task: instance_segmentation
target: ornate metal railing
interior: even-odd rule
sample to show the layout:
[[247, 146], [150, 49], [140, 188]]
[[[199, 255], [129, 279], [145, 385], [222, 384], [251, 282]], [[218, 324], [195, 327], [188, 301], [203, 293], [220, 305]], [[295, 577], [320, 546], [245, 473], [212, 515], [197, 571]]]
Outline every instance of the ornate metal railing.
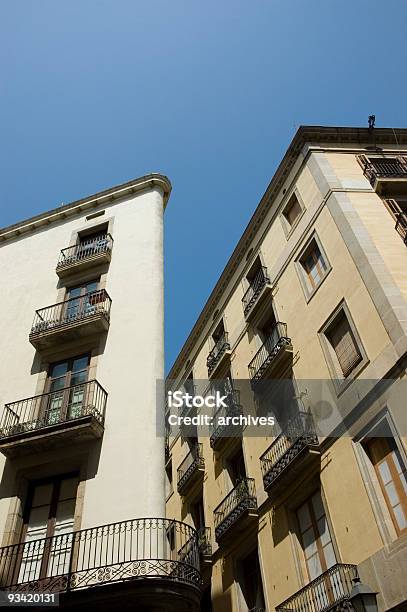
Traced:
[[276, 607], [276, 612], [326, 612], [345, 601], [349, 600], [349, 596], [353, 585], [352, 580], [358, 576], [357, 566], [349, 564], [336, 564], [282, 603]]
[[[199, 555], [196, 531], [188, 525], [173, 520], [160, 518], [144, 518], [120, 522], [13, 545], [0, 549], [0, 588], [15, 591], [38, 591], [61, 592], [88, 588], [124, 580], [166, 579], [193, 585], [200, 587]], [[188, 555], [182, 556], [179, 551], [188, 546]]]
[[109, 253], [113, 247], [113, 237], [108, 233], [96, 237], [92, 237], [79, 243], [63, 249], [61, 250], [57, 266], [57, 270], [67, 267], [76, 263], [104, 253]]
[[184, 488], [186, 484], [196, 471], [200, 469], [204, 469], [205, 465], [202, 449], [202, 443], [197, 443], [188, 453], [180, 465], [177, 470], [177, 488], [179, 492]]
[[407, 214], [403, 212], [399, 212], [401, 213], [398, 213], [395, 227], [396, 231], [400, 234], [403, 239], [403, 240], [407, 247]]
[[200, 528], [197, 532], [198, 549], [200, 554], [203, 556], [212, 556], [211, 531], [210, 527], [204, 527], [206, 526]]
[[255, 483], [254, 479], [244, 477], [237, 484], [217, 507], [214, 511], [215, 537], [218, 541], [234, 522], [235, 523], [247, 510], [257, 510], [257, 500], [255, 488]]
[[376, 178], [407, 178], [407, 162], [405, 157], [396, 157], [394, 158], [372, 158], [365, 160], [363, 168], [364, 174], [371, 184], [374, 185]]
[[91, 415], [103, 425], [107, 398], [107, 393], [96, 380], [86, 382], [11, 403], [5, 405], [0, 424], [0, 438], [21, 434], [66, 422], [76, 420]]
[[210, 444], [212, 448], [216, 445], [220, 438], [227, 437], [233, 437], [239, 434], [242, 430], [242, 426], [223, 424], [224, 420], [228, 417], [240, 417], [243, 413], [240, 401], [240, 394], [238, 390], [234, 389], [224, 392], [228, 395], [226, 401], [227, 407], [221, 407], [214, 413], [213, 418], [212, 429], [210, 437]]
[[261, 347], [257, 352], [251, 361], [248, 366], [250, 378], [254, 381], [260, 380], [263, 376], [264, 373], [283, 347], [291, 346], [291, 340], [287, 335], [287, 327], [286, 323], [276, 322], [274, 328]]
[[242, 303], [243, 307], [244, 315], [246, 317], [256, 302], [262, 290], [270, 281], [267, 270], [266, 266], [261, 266], [256, 274], [253, 279], [250, 280], [249, 286], [242, 299]]
[[105, 290], [99, 290], [87, 293], [82, 296], [71, 298], [62, 302], [37, 310], [35, 314], [30, 334], [29, 336], [61, 328], [70, 324], [86, 320], [95, 315], [102, 315], [108, 322], [110, 317], [111, 299]]
[[300, 412], [291, 419], [285, 428], [277, 437], [262, 456], [260, 457], [264, 486], [266, 490], [289, 465], [302, 450], [307, 447], [317, 448], [318, 444], [318, 438], [316, 434], [312, 414], [307, 412]]
[[215, 345], [210, 352], [207, 358], [207, 363], [208, 375], [210, 375], [213, 371], [226, 351], [230, 349], [230, 345], [228, 339], [228, 332], [223, 332], [222, 336], [218, 339]]

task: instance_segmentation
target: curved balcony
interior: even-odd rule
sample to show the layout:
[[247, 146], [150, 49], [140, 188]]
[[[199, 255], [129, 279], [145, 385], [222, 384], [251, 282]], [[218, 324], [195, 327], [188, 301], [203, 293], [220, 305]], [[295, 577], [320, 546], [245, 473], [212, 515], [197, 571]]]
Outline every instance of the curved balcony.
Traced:
[[305, 412], [299, 412], [295, 417], [291, 419], [285, 428], [277, 437], [261, 457], [261, 466], [265, 491], [274, 495], [279, 491], [280, 485], [286, 487], [288, 483], [299, 478], [299, 472], [309, 468], [312, 461], [319, 461], [320, 455], [318, 440], [315, 430], [312, 414]]
[[0, 423], [0, 451], [8, 457], [15, 457], [58, 447], [63, 443], [89, 440], [101, 437], [103, 433], [107, 393], [95, 379], [87, 382], [6, 404], [3, 413]]
[[276, 612], [325, 612], [337, 610], [351, 610], [349, 599], [353, 584], [353, 580], [358, 577], [357, 566], [350, 564], [336, 564], [286, 600], [276, 607]]
[[237, 484], [217, 507], [214, 511], [215, 537], [218, 543], [228, 535], [231, 535], [246, 528], [251, 521], [256, 520], [258, 516], [257, 507], [257, 500], [254, 479], [248, 478], [243, 478]]
[[161, 518], [144, 518], [125, 521], [12, 545], [0, 549], [0, 588], [16, 593], [33, 593], [40, 592], [59, 593], [61, 603], [67, 605], [96, 603], [99, 597], [103, 605], [117, 601], [118, 595], [123, 598], [130, 598], [144, 609], [163, 609], [176, 612], [199, 610], [200, 588], [201, 580], [199, 566], [199, 554], [197, 532], [190, 526], [177, 521]]
[[91, 292], [79, 297], [75, 297], [41, 309], [36, 311], [29, 338], [32, 345], [37, 349], [45, 349], [61, 343], [76, 340], [106, 331], [110, 321], [111, 299], [105, 289]]
[[207, 362], [208, 376], [214, 377], [219, 371], [224, 364], [230, 360], [231, 349], [228, 339], [228, 332], [223, 332], [222, 336], [219, 338], [210, 352], [207, 358]]
[[88, 269], [93, 266], [104, 264], [110, 262], [113, 245], [113, 237], [108, 233], [83, 240], [81, 243], [70, 246], [61, 250], [58, 262], [56, 268], [56, 272], [59, 277], [65, 279], [70, 276]]

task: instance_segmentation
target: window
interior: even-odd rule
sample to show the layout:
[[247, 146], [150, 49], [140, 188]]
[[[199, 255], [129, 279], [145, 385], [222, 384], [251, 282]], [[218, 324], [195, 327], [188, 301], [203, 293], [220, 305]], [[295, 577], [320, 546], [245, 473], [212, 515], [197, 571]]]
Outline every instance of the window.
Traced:
[[111, 238], [109, 234], [107, 234], [107, 224], [105, 224], [90, 232], [78, 234], [78, 247], [77, 258], [84, 258], [107, 251], [111, 246]]
[[329, 270], [326, 258], [323, 253], [322, 250], [315, 237], [313, 237], [299, 259], [302, 277], [305, 282], [304, 284], [308, 295], [311, 295], [318, 286], [319, 286]]
[[165, 489], [166, 497], [168, 497], [172, 494], [173, 490], [173, 485], [172, 464], [172, 458], [170, 457], [167, 462], [165, 466], [166, 479], [165, 484]]
[[227, 472], [232, 488], [238, 485], [239, 482], [246, 477], [245, 465], [243, 451], [242, 447], [240, 446], [239, 450], [231, 457], [227, 460], [226, 465]]
[[297, 197], [294, 193], [290, 198], [283, 211], [283, 215], [290, 229], [294, 226], [295, 223], [299, 218], [302, 212], [302, 209]]
[[[73, 533], [76, 496], [78, 481], [77, 474], [58, 477], [33, 483], [29, 489], [25, 510], [21, 541], [25, 542], [18, 568], [18, 583], [42, 579], [49, 575], [62, 575], [68, 572], [69, 566], [72, 537], [65, 535]], [[44, 540], [44, 538], [54, 538], [51, 540]]]
[[80, 318], [95, 311], [97, 304], [102, 299], [101, 292], [97, 292], [99, 282], [97, 279], [80, 285], [68, 288], [66, 299], [68, 300], [65, 307], [64, 315], [64, 319], [71, 321], [75, 319]]
[[55, 363], [50, 365], [46, 388], [47, 395], [45, 396], [43, 404], [41, 408], [42, 412], [42, 417], [47, 425], [51, 425], [67, 419], [79, 417], [85, 404], [86, 392], [86, 385], [84, 384], [88, 378], [88, 370], [90, 359], [88, 354], [64, 361]]
[[239, 562], [238, 577], [240, 588], [247, 610], [252, 611], [265, 609], [265, 604], [260, 567], [257, 548]]
[[299, 530], [300, 540], [305, 560], [309, 581], [313, 580], [331, 567], [336, 564], [337, 560], [328, 523], [323, 504], [320, 491], [317, 491], [299, 507], [296, 513]]
[[326, 330], [325, 335], [331, 347], [340, 371], [345, 378], [350, 375], [363, 358], [359, 346], [344, 310], [341, 310]]
[[369, 459], [374, 467], [376, 475], [388, 509], [395, 527], [397, 534], [399, 534], [407, 529], [407, 470], [396, 444], [394, 438], [390, 437], [369, 438], [364, 444], [365, 449]]

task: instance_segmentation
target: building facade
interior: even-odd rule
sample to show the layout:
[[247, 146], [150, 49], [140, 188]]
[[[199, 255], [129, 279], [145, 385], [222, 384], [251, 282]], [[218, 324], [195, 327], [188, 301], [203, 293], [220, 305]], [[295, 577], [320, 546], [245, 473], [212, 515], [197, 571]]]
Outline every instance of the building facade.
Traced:
[[172, 188], [167, 178], [154, 173], [60, 207], [0, 231], [0, 266], [5, 289], [0, 307], [2, 326], [2, 358], [0, 362], [0, 453], [1, 488], [0, 503], [0, 586], [3, 591], [22, 595], [35, 594], [37, 603], [41, 593], [59, 594], [59, 604], [65, 607], [148, 610], [192, 610], [200, 599], [199, 570], [194, 532], [189, 526], [165, 519], [163, 439], [156, 435], [156, 380], [163, 377], [163, 213]]
[[[216, 612], [255, 611], [319, 612], [348, 607], [351, 590], [359, 578], [376, 592], [379, 610], [405, 610], [407, 597], [406, 363], [407, 352], [407, 129], [301, 127], [296, 134], [168, 376], [168, 388], [203, 394], [220, 387], [230, 399], [225, 414], [273, 414], [276, 424], [262, 436], [240, 426], [227, 435], [218, 424], [186, 431], [168, 427], [166, 442], [167, 517], [190, 523], [198, 530], [204, 589], [202, 609]], [[190, 413], [183, 405], [181, 416]]]

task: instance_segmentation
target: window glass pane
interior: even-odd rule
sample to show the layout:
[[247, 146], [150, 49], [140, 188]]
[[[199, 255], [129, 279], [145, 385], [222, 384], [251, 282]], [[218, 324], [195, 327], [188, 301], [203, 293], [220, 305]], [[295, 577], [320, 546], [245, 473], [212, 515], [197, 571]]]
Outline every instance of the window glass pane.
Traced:
[[301, 532], [304, 532], [311, 524], [311, 519], [309, 511], [307, 504], [305, 504], [299, 508], [297, 512], [298, 519], [300, 527]]
[[87, 368], [89, 360], [89, 358], [87, 355], [82, 357], [73, 360], [72, 369], [73, 372], [77, 372], [86, 368]]
[[325, 546], [324, 545], [323, 551], [327, 567], [328, 568], [329, 568], [336, 564], [336, 558], [333, 546], [331, 542], [328, 542], [330, 543]]
[[315, 516], [317, 520], [322, 517], [325, 516], [325, 513], [320, 492], [318, 491], [317, 493], [313, 495], [312, 500], [312, 504]]
[[68, 365], [67, 361], [62, 363], [56, 364], [51, 367], [50, 374], [51, 377], [54, 378], [60, 377], [65, 375], [68, 369]]
[[307, 561], [307, 565], [310, 578], [310, 581], [314, 579], [322, 573], [321, 563], [317, 554], [315, 554], [315, 555], [308, 559]]
[[329, 530], [326, 519], [326, 517], [323, 517], [318, 520], [317, 524], [320, 538], [321, 539], [321, 543], [324, 547], [327, 543], [331, 541], [331, 538]]
[[59, 500], [63, 500], [77, 497], [76, 496], [76, 492], [78, 484], [78, 480], [77, 476], [76, 477], [64, 479], [61, 483], [59, 495]]
[[305, 531], [302, 535], [302, 539], [304, 552], [306, 557], [310, 557], [317, 552], [317, 548], [316, 543], [314, 531], [313, 531], [312, 527]]
[[396, 520], [400, 530], [407, 528], [407, 521], [402, 506], [399, 504], [393, 508]]
[[389, 499], [391, 506], [394, 506], [399, 503], [400, 500], [396, 490], [394, 482], [391, 481], [385, 485], [385, 489]]
[[386, 484], [391, 481], [391, 475], [389, 467], [387, 461], [382, 461], [384, 462], [380, 463], [378, 467], [380, 475], [384, 484]]
[[35, 487], [33, 497], [32, 506], [35, 507], [41, 505], [50, 504], [51, 500], [52, 490], [52, 484], [45, 484], [43, 485], [39, 485]]

